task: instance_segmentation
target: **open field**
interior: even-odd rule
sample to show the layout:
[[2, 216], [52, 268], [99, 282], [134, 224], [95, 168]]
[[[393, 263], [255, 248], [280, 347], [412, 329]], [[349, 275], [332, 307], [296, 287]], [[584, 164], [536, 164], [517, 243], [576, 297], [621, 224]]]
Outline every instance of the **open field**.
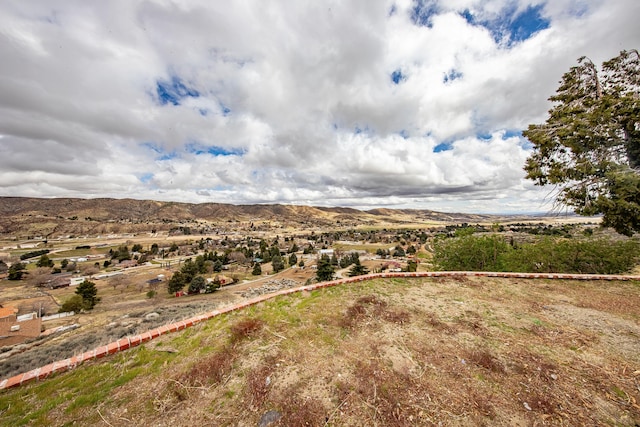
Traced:
[[[75, 355], [134, 333], [139, 333], [219, 307], [243, 300], [243, 294], [252, 289], [259, 289], [264, 285], [284, 280], [301, 286], [315, 274], [312, 269], [287, 269], [275, 275], [246, 276], [249, 280], [233, 285], [227, 285], [212, 294], [195, 295], [176, 298], [166, 292], [166, 282], [160, 285], [155, 296], [151, 298], [146, 295], [150, 288], [145, 282], [160, 273], [171, 274], [171, 271], [155, 267], [131, 270], [113, 278], [98, 280], [94, 279], [101, 302], [89, 312], [42, 323], [46, 333], [55, 331], [58, 327], [76, 327], [61, 334], [56, 333], [0, 353], [0, 379], [36, 368], [48, 363]], [[5, 281], [2, 290], [2, 301], [4, 305], [19, 308], [23, 312], [43, 310], [47, 313], [55, 313], [62, 302], [74, 294], [76, 287], [68, 287], [54, 290], [36, 289], [24, 282]]]
[[[0, 425], [65, 425], [71, 423], [117, 425], [456, 425], [634, 425], [639, 422], [640, 362], [640, 288], [637, 282], [588, 282], [467, 277], [456, 279], [378, 279], [358, 284], [280, 297], [242, 311], [225, 314], [183, 332], [171, 334], [101, 361], [87, 363], [71, 372], [0, 394]], [[557, 237], [609, 236], [609, 231], [597, 228], [597, 220], [574, 217], [502, 217], [436, 213], [428, 211], [324, 209], [279, 206], [245, 207], [152, 204], [133, 201], [73, 201], [66, 203], [23, 200], [22, 210], [4, 219], [0, 258], [12, 262], [22, 254], [46, 248], [57, 267], [63, 259], [86, 258], [72, 266], [74, 276], [90, 276], [102, 301], [90, 312], [44, 323], [46, 334], [63, 325], [74, 328], [0, 351], [0, 378], [6, 378], [132, 335], [285, 287], [302, 285], [314, 280], [318, 248], [333, 248], [339, 257], [353, 251], [366, 251], [361, 263], [371, 271], [407, 266], [408, 257], [388, 254], [384, 260], [374, 255], [380, 248], [393, 253], [397, 247], [417, 249], [418, 271], [430, 270], [434, 240], [475, 224], [479, 232], [505, 231], [517, 245], [533, 238], [526, 228]], [[35, 265], [36, 257], [27, 266], [26, 280], [2, 282], [0, 304], [17, 308], [20, 314], [36, 311], [52, 314], [74, 293], [75, 287], [48, 289], [40, 280], [45, 273]], [[219, 272], [212, 271], [213, 260], [203, 276], [238, 282], [213, 293], [176, 298], [168, 293], [166, 280], [153, 289], [147, 282], [161, 274], [168, 280], [189, 259], [205, 253], [230, 255]], [[251, 275], [252, 259], [272, 245], [287, 259], [292, 251], [305, 265], [273, 274], [271, 262], [262, 263], [262, 276]], [[126, 268], [118, 266], [107, 252], [143, 247], [136, 257], [155, 249], [150, 262]], [[168, 207], [180, 214], [168, 221]], [[336, 271], [339, 278], [348, 274], [349, 267]]]
[[134, 349], [0, 395], [0, 425], [65, 425], [69, 423], [119, 425], [316, 425], [636, 425], [640, 420], [640, 284], [636, 282], [570, 281], [468, 277], [428, 279], [381, 279], [280, 297], [247, 309], [223, 315], [182, 332], [167, 335]]

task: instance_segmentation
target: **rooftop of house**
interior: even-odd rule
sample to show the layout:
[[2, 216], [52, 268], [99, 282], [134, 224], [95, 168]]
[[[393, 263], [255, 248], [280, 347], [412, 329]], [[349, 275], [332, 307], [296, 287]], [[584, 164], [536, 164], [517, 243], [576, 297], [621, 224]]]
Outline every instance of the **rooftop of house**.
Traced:
[[0, 318], [10, 317], [11, 316], [16, 315], [17, 311], [15, 308], [11, 307], [1, 307], [0, 305]]

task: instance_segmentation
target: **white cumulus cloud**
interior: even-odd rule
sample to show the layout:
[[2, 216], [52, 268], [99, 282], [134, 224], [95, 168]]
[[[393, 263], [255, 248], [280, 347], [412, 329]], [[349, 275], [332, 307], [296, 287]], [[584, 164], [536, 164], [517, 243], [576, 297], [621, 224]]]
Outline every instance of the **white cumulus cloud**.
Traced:
[[5, 196], [72, 197], [124, 197], [195, 202], [280, 203], [366, 207], [388, 206], [474, 212], [529, 212], [549, 209], [548, 192], [525, 180], [523, 166], [530, 149], [520, 133], [529, 124], [543, 121], [561, 75], [586, 54], [597, 64], [617, 55], [620, 50], [637, 48], [640, 32], [635, 21], [640, 14], [640, 3], [634, 0], [561, 0], [550, 2], [522, 0], [375, 0], [333, 1], [314, 3], [278, 0], [233, 2], [116, 0], [107, 2], [10, 0], [0, 4], [0, 193]]

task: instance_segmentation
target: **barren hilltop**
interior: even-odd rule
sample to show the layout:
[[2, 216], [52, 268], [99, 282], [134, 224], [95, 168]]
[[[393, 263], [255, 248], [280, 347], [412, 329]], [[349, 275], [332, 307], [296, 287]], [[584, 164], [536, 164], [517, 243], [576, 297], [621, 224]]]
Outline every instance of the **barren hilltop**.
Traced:
[[464, 222], [474, 223], [491, 221], [499, 218], [494, 216], [456, 213], [444, 213], [427, 210], [401, 209], [374, 209], [366, 211], [341, 207], [317, 207], [273, 204], [269, 205], [236, 205], [213, 203], [198, 204], [126, 199], [32, 198], [10, 197], [0, 197], [0, 233], [21, 236], [31, 235], [50, 236], [72, 234], [99, 234], [125, 232], [167, 231], [174, 227], [188, 224], [196, 228], [236, 222], [245, 223], [247, 227], [266, 222], [276, 226], [281, 225], [293, 226], [297, 228], [311, 228], [333, 226], [375, 226], [419, 223]]

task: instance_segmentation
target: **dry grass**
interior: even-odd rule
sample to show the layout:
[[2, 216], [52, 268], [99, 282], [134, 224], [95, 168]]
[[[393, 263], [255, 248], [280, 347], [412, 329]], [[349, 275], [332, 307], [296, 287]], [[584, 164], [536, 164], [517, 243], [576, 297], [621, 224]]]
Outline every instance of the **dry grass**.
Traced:
[[254, 318], [248, 318], [240, 321], [231, 326], [230, 330], [231, 336], [230, 341], [234, 344], [242, 340], [250, 337], [254, 335], [264, 326], [264, 322], [262, 320]]
[[[299, 426], [532, 425], [602, 425], [633, 426], [640, 422], [640, 322], [635, 311], [612, 306], [621, 296], [640, 307], [639, 284], [628, 282], [553, 282], [541, 280], [515, 281], [469, 277], [465, 280], [380, 280], [277, 298], [241, 312], [231, 313], [180, 333], [167, 335], [145, 347], [170, 347], [178, 350], [159, 373], [142, 374], [115, 389], [100, 405], [101, 415], [108, 424], [119, 425], [125, 417], [130, 425], [184, 426], [192, 425], [253, 426], [271, 419], [269, 426]], [[36, 384], [0, 395], [1, 425], [21, 425], [15, 404], [27, 399], [31, 410], [45, 410], [50, 424], [62, 425], [67, 422], [89, 422], [97, 416], [94, 409], [61, 411], [47, 410], [47, 398], [29, 399], [47, 385], [78, 400], [88, 391], [67, 389], [65, 384], [85, 371], [83, 367], [43, 384]], [[119, 368], [107, 358], [104, 369], [115, 373]], [[598, 301], [598, 306], [581, 307], [583, 301]]]
[[388, 322], [402, 324], [409, 321], [410, 315], [407, 311], [399, 309], [389, 309], [387, 303], [374, 295], [368, 295], [358, 298], [356, 302], [348, 308], [339, 323], [343, 327], [349, 329], [353, 329], [363, 322], [370, 322], [376, 319], [382, 319]]
[[232, 350], [228, 347], [224, 347], [221, 351], [197, 360], [195, 364], [185, 372], [179, 375], [176, 380], [179, 384], [189, 387], [203, 387], [223, 382], [231, 370], [236, 356]]

